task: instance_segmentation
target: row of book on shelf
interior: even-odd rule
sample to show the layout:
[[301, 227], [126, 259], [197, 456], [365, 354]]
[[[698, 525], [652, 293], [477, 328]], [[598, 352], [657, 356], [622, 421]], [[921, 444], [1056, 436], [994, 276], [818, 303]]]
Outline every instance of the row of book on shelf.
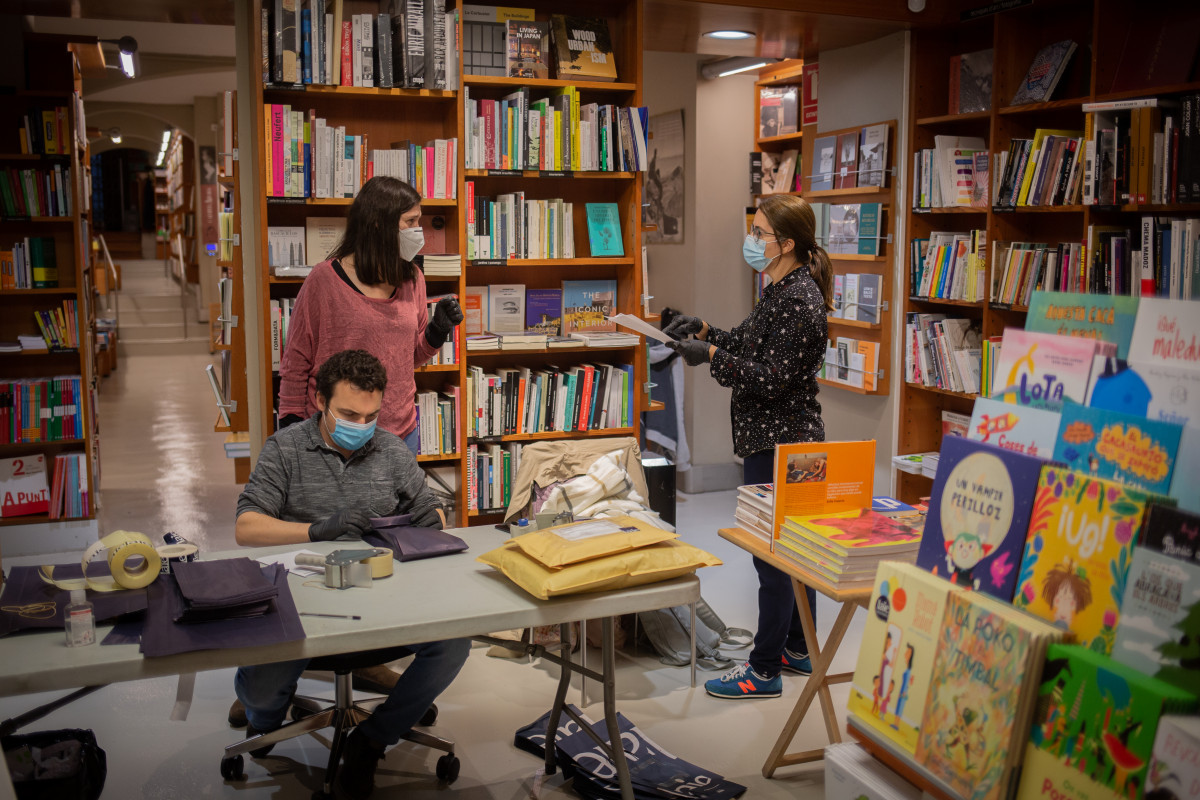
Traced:
[[813, 191], [887, 186], [889, 124], [882, 123], [864, 127], [857, 132], [853, 131], [830, 136], [818, 136], [814, 143], [814, 164], [810, 178]]
[[646, 170], [649, 162], [647, 151], [648, 109], [592, 102], [582, 104], [578, 87], [565, 86], [553, 90], [545, 97], [532, 100], [530, 87], [518, 88], [499, 99], [471, 97], [470, 89], [463, 90], [466, 113], [465, 169], [624, 172]]
[[72, 215], [70, 167], [56, 162], [53, 166], [21, 169], [10, 167], [0, 171], [0, 215], [7, 217], [66, 217]]
[[453, 89], [457, 87], [457, 25], [454, 11], [446, 12], [445, 0], [390, 0], [380, 3], [380, 13], [349, 13], [341, 0], [268, 0], [262, 9], [262, 75], [264, 83], [336, 85], [355, 87]]
[[463, 300], [465, 335], [536, 333], [548, 336], [570, 336], [577, 333], [616, 333], [616, 324], [609, 318], [617, 312], [617, 281], [610, 279], [587, 280], [565, 280], [556, 288], [527, 288], [521, 284], [493, 284], [485, 286], [467, 286]]
[[39, 333], [24, 334], [18, 333], [16, 341], [0, 341], [0, 353], [17, 353], [25, 351], [34, 351], [68, 352], [79, 349], [80, 343], [76, 299], [62, 300], [62, 307], [43, 310], [36, 310], [32, 312]]
[[462, 7], [463, 35], [463, 74], [499, 77], [613, 82], [619, 77], [608, 22], [604, 18], [553, 14], [546, 20], [537, 20], [534, 8], [480, 6], [467, 4]]
[[45, 454], [30, 454], [0, 460], [0, 518], [45, 514], [51, 519], [87, 518], [92, 512], [92, 494], [89, 488], [88, 466], [86, 454], [82, 452], [58, 453], [53, 459], [53, 478], [47, 482]]
[[286, 104], [264, 104], [263, 111], [265, 119], [266, 184], [268, 197], [313, 198], [322, 199], [355, 197], [364, 182], [377, 175], [396, 177], [411, 185], [426, 199], [455, 199], [457, 188], [458, 140], [438, 138], [421, 144], [406, 140], [391, 142], [388, 149], [372, 149], [369, 135], [348, 133], [345, 125], [332, 125], [312, 109], [305, 111]]
[[0, 381], [0, 444], [29, 443], [81, 439], [84, 435], [84, 427], [80, 375], [66, 375], [49, 378], [35, 378]]
[[46, 288], [57, 288], [58, 284], [56, 242], [53, 237], [28, 236], [12, 244], [9, 249], [0, 251], [0, 290]]
[[[575, 228], [575, 205], [560, 199], [527, 199], [523, 191], [501, 194], [493, 197], [477, 194], [473, 181], [467, 181], [467, 258], [473, 261], [506, 261], [510, 259], [567, 259], [576, 257]], [[585, 203], [585, 209], [590, 258], [623, 257], [625, 252], [617, 203]]]
[[432, 391], [421, 391], [417, 392], [418, 434], [418, 455], [431, 456], [456, 454], [461, 451], [460, 428], [460, 390], [458, 386], [447, 383], [442, 392]]
[[21, 155], [65, 155], [71, 152], [72, 131], [68, 119], [68, 108], [63, 106], [32, 108], [22, 115], [18, 131]]
[[880, 311], [883, 304], [882, 295], [883, 279], [882, 275], [869, 273], [848, 273], [834, 275], [833, 296], [833, 310], [828, 314], [832, 318], [851, 320], [872, 324], [880, 322]]
[[[318, 216], [306, 217], [304, 226], [268, 226], [268, 263], [276, 277], [307, 277], [312, 266], [328, 259], [345, 234], [347, 222], [346, 217]], [[425, 243], [419, 253], [419, 262], [427, 276], [457, 276], [461, 270], [461, 256], [447, 253], [445, 218], [437, 215], [422, 215], [420, 222]]]
[[467, 478], [466, 499], [469, 511], [498, 511], [506, 508], [511, 497], [512, 481], [518, 470], [523, 446], [522, 442], [488, 443], [473, 443], [467, 444]]
[[842, 384], [867, 391], [875, 391], [880, 383], [880, 367], [879, 342], [848, 337], [836, 337], [827, 341], [825, 359], [816, 377], [830, 382]]

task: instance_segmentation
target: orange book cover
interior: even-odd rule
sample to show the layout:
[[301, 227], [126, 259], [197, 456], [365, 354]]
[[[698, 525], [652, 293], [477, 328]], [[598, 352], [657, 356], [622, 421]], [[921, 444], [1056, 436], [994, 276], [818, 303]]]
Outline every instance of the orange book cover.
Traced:
[[775, 450], [773, 526], [774, 538], [778, 538], [784, 517], [835, 513], [871, 507], [876, 443], [872, 440], [845, 442], [814, 442], [777, 445]]

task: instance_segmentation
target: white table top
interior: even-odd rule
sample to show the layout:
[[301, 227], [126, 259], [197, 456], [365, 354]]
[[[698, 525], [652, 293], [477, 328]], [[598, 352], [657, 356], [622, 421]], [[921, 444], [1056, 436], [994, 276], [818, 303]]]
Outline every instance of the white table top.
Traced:
[[[332, 590], [316, 585], [321, 579], [288, 577], [298, 611], [362, 615], [361, 621], [301, 616], [306, 639], [274, 646], [202, 651], [152, 659], [143, 658], [136, 644], [67, 648], [62, 630], [17, 633], [0, 639], [0, 696], [64, 689], [183, 673], [343, 653], [443, 639], [466, 637], [511, 629], [598, 618], [687, 604], [700, 598], [699, 580], [695, 575], [616, 591], [572, 595], [547, 601], [536, 600], [494, 570], [475, 561], [475, 557], [503, 543], [508, 537], [491, 526], [479, 526], [453, 531], [471, 546], [465, 553], [395, 565], [393, 576], [374, 581], [371, 588]], [[267, 548], [249, 548], [202, 555], [206, 559], [242, 556], [252, 557], [301, 549], [328, 552], [350, 544], [330, 542]], [[112, 625], [98, 625], [97, 638], [101, 641]]]

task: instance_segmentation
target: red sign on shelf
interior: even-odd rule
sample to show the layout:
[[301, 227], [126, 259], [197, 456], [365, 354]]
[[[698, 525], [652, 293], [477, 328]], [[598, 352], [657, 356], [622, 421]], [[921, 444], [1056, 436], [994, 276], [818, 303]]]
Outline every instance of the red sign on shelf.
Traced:
[[817, 125], [818, 117], [818, 84], [819, 62], [812, 62], [803, 64], [802, 107], [802, 126]]

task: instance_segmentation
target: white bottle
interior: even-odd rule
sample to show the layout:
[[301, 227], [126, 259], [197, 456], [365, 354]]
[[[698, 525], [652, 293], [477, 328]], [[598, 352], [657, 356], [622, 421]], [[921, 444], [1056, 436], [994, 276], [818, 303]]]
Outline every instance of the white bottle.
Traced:
[[64, 617], [66, 636], [66, 646], [71, 647], [95, 644], [96, 638], [93, 605], [86, 600], [86, 589], [71, 589], [71, 603], [65, 608]]

